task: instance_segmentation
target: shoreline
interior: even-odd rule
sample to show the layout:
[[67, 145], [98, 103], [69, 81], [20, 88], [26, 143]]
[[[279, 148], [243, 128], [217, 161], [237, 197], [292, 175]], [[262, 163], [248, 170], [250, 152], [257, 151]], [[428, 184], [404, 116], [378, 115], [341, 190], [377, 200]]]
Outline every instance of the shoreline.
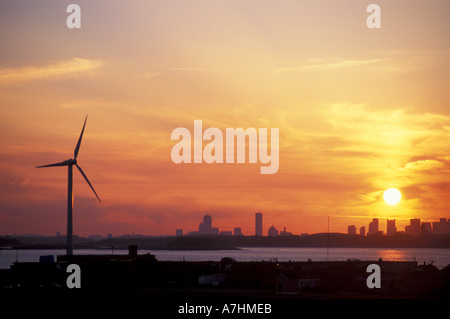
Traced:
[[[391, 236], [363, 236], [335, 233], [321, 233], [305, 236], [296, 235], [275, 237], [257, 236], [179, 236], [132, 238], [115, 238], [96, 240], [74, 236], [74, 249], [98, 249], [102, 250], [115, 249], [128, 249], [128, 245], [138, 245], [140, 249], [155, 250], [239, 250], [239, 247], [296, 248], [319, 248], [323, 247], [336, 248], [424, 248], [431, 248], [450, 249], [450, 234], [438, 235], [425, 234], [418, 236], [412, 236], [404, 234], [398, 234]], [[8, 248], [21, 250], [26, 249], [64, 249], [66, 245], [66, 236], [50, 237], [40, 237], [0, 236], [0, 249]]]

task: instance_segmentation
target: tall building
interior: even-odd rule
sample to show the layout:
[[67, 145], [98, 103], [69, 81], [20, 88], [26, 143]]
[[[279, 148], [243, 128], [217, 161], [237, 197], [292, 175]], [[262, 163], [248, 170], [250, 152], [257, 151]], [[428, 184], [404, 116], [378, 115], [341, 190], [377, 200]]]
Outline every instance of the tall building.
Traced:
[[351, 235], [356, 235], [356, 229], [355, 225], [351, 225], [349, 226], [348, 227], [348, 234]]
[[255, 216], [255, 235], [258, 236], [263, 236], [262, 225], [262, 213], [256, 213]]
[[205, 215], [203, 219], [203, 222], [200, 223], [199, 228], [198, 234], [218, 234], [218, 228], [213, 228], [212, 225], [212, 217], [208, 215]]
[[430, 234], [432, 233], [432, 229], [431, 222], [422, 222], [421, 227], [421, 233], [424, 234]]
[[387, 236], [391, 236], [395, 234], [397, 230], [396, 226], [395, 225], [395, 219], [391, 220], [387, 219]]
[[234, 235], [236, 236], [240, 236], [242, 235], [242, 231], [240, 227], [236, 227], [235, 229], [234, 227]]
[[440, 218], [440, 221], [438, 222], [434, 222], [432, 223], [433, 229], [433, 233], [436, 234], [445, 234], [450, 233], [450, 219], [448, 220], [445, 218]]
[[208, 215], [205, 215], [203, 219], [203, 226], [208, 230], [212, 229], [212, 217]]
[[420, 224], [420, 219], [410, 219], [410, 224], [409, 226], [405, 226], [405, 233], [406, 233], [413, 236], [417, 236], [419, 235], [421, 231]]
[[364, 236], [363, 237], [366, 235], [365, 230], [365, 226], [362, 226], [360, 229], [360, 236]]
[[378, 233], [379, 229], [379, 223], [378, 218], [374, 218], [373, 217], [372, 222], [369, 223], [369, 226], [368, 235], [372, 235], [376, 233]]

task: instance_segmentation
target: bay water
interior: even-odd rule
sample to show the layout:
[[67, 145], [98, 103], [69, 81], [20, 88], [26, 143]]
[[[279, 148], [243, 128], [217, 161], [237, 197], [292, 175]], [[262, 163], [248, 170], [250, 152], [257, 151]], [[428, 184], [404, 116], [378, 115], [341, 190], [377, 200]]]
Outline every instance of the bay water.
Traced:
[[[229, 257], [233, 258], [237, 261], [268, 261], [272, 260], [285, 261], [332, 261], [359, 260], [363, 261], [367, 260], [374, 261], [381, 259], [387, 261], [416, 261], [420, 264], [427, 263], [432, 263], [440, 269], [450, 264], [450, 249], [422, 248], [397, 248], [393, 249], [379, 248], [350, 248], [302, 247], [295, 248], [271, 247], [243, 247], [238, 250], [184, 250], [180, 251], [176, 250], [138, 250], [138, 254], [150, 253], [155, 255], [156, 259], [162, 261], [219, 261], [224, 257]], [[0, 269], [6, 269], [10, 268], [11, 264], [16, 261], [23, 262], [38, 262], [40, 256], [47, 255], [53, 255], [56, 262], [57, 255], [65, 255], [66, 251], [62, 249], [40, 250], [13, 250], [0, 250]], [[128, 250], [110, 250], [74, 249], [74, 255], [112, 254], [123, 255], [128, 254]]]

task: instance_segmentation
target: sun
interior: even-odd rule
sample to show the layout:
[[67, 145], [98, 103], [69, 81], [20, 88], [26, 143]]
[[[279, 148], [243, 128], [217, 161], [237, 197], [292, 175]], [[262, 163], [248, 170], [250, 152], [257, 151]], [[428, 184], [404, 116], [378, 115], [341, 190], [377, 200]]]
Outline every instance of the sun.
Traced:
[[389, 188], [384, 192], [383, 197], [385, 201], [388, 205], [395, 205], [400, 202], [401, 198], [401, 193], [398, 189], [394, 188]]

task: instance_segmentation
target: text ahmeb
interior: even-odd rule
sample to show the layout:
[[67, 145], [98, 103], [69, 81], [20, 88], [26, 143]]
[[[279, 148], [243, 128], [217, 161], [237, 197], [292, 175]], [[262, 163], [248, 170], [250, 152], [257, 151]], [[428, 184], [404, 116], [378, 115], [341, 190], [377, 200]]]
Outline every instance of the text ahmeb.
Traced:
[[[267, 139], [267, 128], [260, 128], [258, 134], [255, 128], [247, 128], [245, 131], [241, 128], [226, 128], [225, 137], [225, 141], [221, 130], [217, 128], [207, 128], [203, 133], [202, 120], [194, 120], [193, 153], [194, 163], [227, 163], [235, 163], [235, 139], [236, 141], [236, 163], [246, 163], [246, 137], [249, 141], [248, 150], [248, 163], [257, 163], [258, 151], [260, 164], [270, 164], [267, 166], [260, 166], [260, 174], [275, 174], [279, 168], [279, 128], [271, 128], [270, 137], [270, 155], [268, 154]], [[172, 161], [177, 164], [182, 163], [192, 163], [191, 158], [191, 134], [189, 129], [180, 127], [173, 130], [171, 137], [172, 140], [179, 140], [179, 142], [173, 146], [171, 153]], [[207, 144], [203, 149], [203, 141], [212, 141]], [[223, 146], [224, 142], [226, 147], [224, 156]]]

